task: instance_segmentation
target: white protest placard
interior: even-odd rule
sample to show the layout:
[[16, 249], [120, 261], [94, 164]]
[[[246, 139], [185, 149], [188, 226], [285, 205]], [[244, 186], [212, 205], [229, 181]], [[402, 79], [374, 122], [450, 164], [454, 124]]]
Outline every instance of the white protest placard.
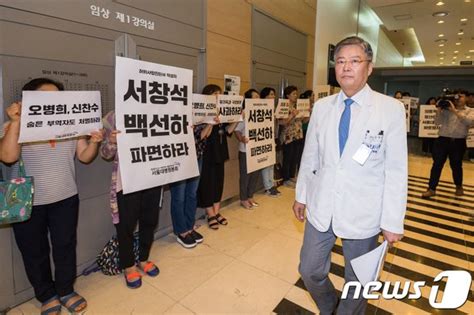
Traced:
[[216, 124], [215, 118], [216, 118], [218, 113], [217, 108], [217, 99], [215, 95], [192, 94], [193, 125], [196, 125], [204, 123], [209, 124]]
[[178, 181], [199, 175], [193, 132], [191, 127], [192, 115], [192, 105], [189, 93], [192, 89], [192, 71], [190, 70], [120, 57], [116, 57], [115, 90], [116, 121], [117, 129], [121, 131], [118, 137], [118, 150], [123, 191], [125, 194]]
[[415, 97], [409, 97], [410, 101], [410, 108], [416, 110], [418, 108], [419, 104], [419, 98]]
[[277, 107], [275, 111], [275, 118], [278, 119], [285, 119], [289, 117], [290, 104], [288, 99], [279, 99]]
[[404, 104], [406, 113], [406, 123], [407, 133], [410, 132], [410, 119], [411, 115], [410, 114], [410, 110], [411, 100], [408, 98], [402, 98], [400, 101]]
[[466, 144], [468, 148], [474, 148], [474, 127], [468, 130], [468, 134], [466, 140]]
[[276, 158], [274, 135], [274, 101], [271, 99], [245, 99], [245, 137], [249, 140], [246, 146], [246, 152], [247, 174], [263, 168], [275, 164]]
[[297, 99], [296, 108], [298, 112], [298, 116], [297, 114], [296, 118], [306, 118], [310, 117], [311, 111], [310, 104], [310, 100], [308, 99]]
[[435, 105], [420, 105], [419, 129], [419, 138], [438, 138], [439, 126], [435, 124], [435, 118], [437, 110]]
[[315, 96], [315, 100], [316, 100], [329, 96], [331, 93], [331, 86], [329, 85], [317, 85], [314, 90]]
[[219, 94], [217, 97], [217, 103], [220, 123], [230, 123], [242, 121], [242, 108], [243, 96], [237, 95], [225, 95]]
[[23, 91], [22, 102], [21, 127], [20, 130], [19, 143], [72, 138], [83, 135], [87, 135], [91, 132], [102, 128], [101, 109], [101, 100], [99, 91]]
[[224, 77], [224, 91], [229, 95], [239, 95], [240, 93], [241, 80], [239, 76], [237, 76], [225, 74]]

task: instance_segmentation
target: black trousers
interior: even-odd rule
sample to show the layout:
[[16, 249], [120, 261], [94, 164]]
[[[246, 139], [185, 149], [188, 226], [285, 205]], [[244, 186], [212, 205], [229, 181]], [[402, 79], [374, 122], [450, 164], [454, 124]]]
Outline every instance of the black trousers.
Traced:
[[138, 221], [139, 227], [139, 260], [143, 262], [147, 261], [154, 238], [154, 233], [155, 229], [158, 224], [161, 193], [161, 187], [156, 187], [124, 195], [121, 191], [117, 194], [117, 198], [119, 213], [119, 223], [115, 225], [117, 233], [117, 237], [119, 242], [119, 256], [121, 268], [123, 269], [131, 267], [135, 265], [135, 261], [133, 249], [134, 232]]
[[283, 154], [282, 173], [283, 181], [286, 181], [292, 178], [296, 175], [296, 170], [298, 162], [300, 147], [301, 143], [297, 140], [293, 141], [293, 142], [283, 145]]
[[[40, 302], [44, 302], [56, 295], [64, 296], [74, 292], [73, 286], [76, 276], [76, 251], [79, 202], [78, 194], [69, 198], [53, 203], [45, 205], [33, 206], [31, 218], [25, 222], [13, 224], [13, 230], [18, 247], [22, 255], [27, 276], [34, 289], [35, 295]], [[48, 237], [49, 232], [51, 242], [54, 266], [54, 281], [52, 275], [50, 257], [50, 247]]]
[[433, 165], [431, 171], [429, 183], [429, 189], [435, 190], [439, 182], [439, 180], [442, 170], [447, 159], [449, 157], [450, 166], [452, 171], [453, 181], [456, 186], [462, 186], [463, 178], [462, 161], [466, 148], [466, 139], [457, 139], [444, 137], [440, 137], [436, 139], [433, 145], [432, 158], [433, 156]]

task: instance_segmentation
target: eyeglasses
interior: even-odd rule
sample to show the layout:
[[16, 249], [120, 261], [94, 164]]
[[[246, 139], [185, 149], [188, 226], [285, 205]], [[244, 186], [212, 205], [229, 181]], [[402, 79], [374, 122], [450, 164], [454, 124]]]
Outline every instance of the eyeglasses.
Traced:
[[337, 61], [336, 59], [336, 66], [344, 67], [347, 63], [348, 64], [352, 67], [356, 68], [357, 67], [362, 63], [368, 61], [366, 62], [370, 62], [373, 60], [366, 60], [354, 59], [346, 60], [342, 59], [338, 59]]

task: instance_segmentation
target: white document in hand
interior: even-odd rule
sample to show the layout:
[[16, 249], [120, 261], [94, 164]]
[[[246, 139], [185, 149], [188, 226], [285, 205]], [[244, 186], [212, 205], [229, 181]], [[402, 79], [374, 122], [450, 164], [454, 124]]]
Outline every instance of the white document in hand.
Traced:
[[387, 241], [384, 241], [383, 243], [373, 250], [365, 254], [351, 260], [351, 264], [355, 274], [361, 284], [364, 286], [369, 282], [373, 281], [377, 281], [380, 271], [381, 271], [387, 250]]

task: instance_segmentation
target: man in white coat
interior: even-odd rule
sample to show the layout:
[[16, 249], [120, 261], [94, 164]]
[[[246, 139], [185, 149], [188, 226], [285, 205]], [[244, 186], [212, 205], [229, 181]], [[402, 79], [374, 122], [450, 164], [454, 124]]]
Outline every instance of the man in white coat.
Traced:
[[333, 285], [328, 277], [331, 261], [331, 251], [338, 236], [342, 239], [345, 267], [345, 281], [358, 281], [349, 261], [376, 248], [380, 231], [391, 246], [402, 238], [407, 196], [407, 138], [404, 105], [395, 99], [373, 91], [367, 84], [367, 80], [373, 69], [373, 53], [369, 43], [356, 36], [343, 39], [335, 48], [335, 68], [337, 80], [342, 89], [340, 93], [322, 99], [315, 103], [308, 130], [296, 188], [296, 198], [293, 208], [296, 218], [303, 222], [306, 213], [307, 220], [301, 252], [299, 271], [306, 286], [322, 314], [364, 314], [368, 302], [361, 298], [353, 300], [353, 290], [349, 292], [348, 299], [339, 301]]

